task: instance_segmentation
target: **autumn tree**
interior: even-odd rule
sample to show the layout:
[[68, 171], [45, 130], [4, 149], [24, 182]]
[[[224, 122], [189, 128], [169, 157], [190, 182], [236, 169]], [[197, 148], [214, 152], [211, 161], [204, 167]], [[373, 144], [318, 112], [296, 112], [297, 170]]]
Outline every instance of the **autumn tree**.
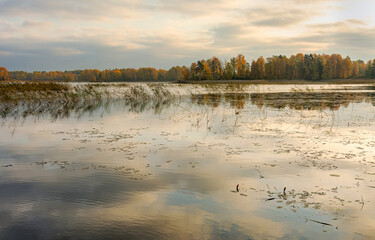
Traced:
[[207, 61], [201, 61], [202, 66], [201, 75], [202, 76], [201, 79], [206, 80], [211, 80], [212, 78], [212, 72], [208, 65]]
[[264, 66], [265, 62], [263, 57], [259, 57], [256, 62], [253, 59], [251, 66], [251, 73], [250, 78], [253, 79], [260, 79], [260, 80], [264, 79]]
[[343, 67], [342, 71], [341, 78], [346, 79], [350, 77], [351, 76], [353, 64], [350, 58], [351, 57], [345, 57], [347, 58], [343, 59], [342, 67]]
[[100, 72], [100, 80], [106, 82], [106, 81], [110, 81], [111, 77], [111, 70], [104, 70]]
[[233, 79], [234, 75], [234, 70], [232, 64], [230, 62], [226, 62], [225, 65], [224, 72], [223, 76], [225, 80], [229, 80]]
[[296, 79], [304, 79], [304, 55], [302, 53], [298, 53], [296, 56], [296, 63], [295, 61], [296, 67], [296, 73], [297, 71]]
[[81, 81], [90, 82], [95, 82], [100, 80], [100, 71], [96, 69], [88, 69], [81, 72]]
[[286, 56], [278, 55], [280, 56], [275, 56], [268, 58], [267, 59], [267, 63], [265, 64], [265, 68], [266, 78], [269, 79], [287, 79], [286, 74]]
[[361, 78], [365, 77], [366, 65], [364, 61], [360, 60], [357, 61], [359, 65], [359, 75]]
[[221, 79], [223, 71], [221, 62], [220, 61], [217, 57], [214, 57], [208, 60], [207, 61], [208, 66], [210, 69], [212, 74], [212, 78], [215, 80], [217, 80]]
[[286, 79], [291, 80], [297, 79], [297, 59], [295, 55], [293, 55], [288, 59], [287, 57], [286, 62]]
[[193, 80], [197, 80], [198, 78], [198, 76], [197, 63], [193, 62], [190, 67], [190, 72], [192, 81]]
[[372, 76], [372, 69], [373, 61], [371, 60], [369, 60], [366, 65], [365, 75], [367, 78], [371, 78]]
[[203, 59], [197, 62], [197, 71], [198, 79], [201, 80], [211, 80], [212, 78], [212, 72], [208, 65], [207, 61]]
[[34, 71], [31, 76], [31, 80], [34, 81], [42, 80], [41, 75], [42, 77], [42, 73], [38, 71]]
[[118, 69], [114, 69], [116, 70], [113, 70], [111, 75], [112, 75], [111, 77], [112, 81], [117, 81], [115, 82], [121, 81], [122, 75], [121, 71]]
[[4, 81], [9, 80], [9, 75], [7, 69], [4, 67], [0, 67], [0, 81]]
[[22, 71], [10, 71], [12, 72], [8, 72], [10, 80], [11, 79], [19, 80], [21, 81], [25, 81], [30, 80], [29, 77], [30, 77], [30, 73], [29, 73]]
[[159, 69], [158, 72], [158, 79], [156, 79], [160, 82], [165, 81], [167, 71], [163, 69]]
[[191, 78], [191, 74], [189, 68], [188, 68], [185, 66], [183, 66], [182, 69], [182, 75], [181, 80], [186, 81], [190, 80]]
[[179, 66], [175, 66], [177, 67], [173, 67], [168, 70], [166, 75], [166, 79], [164, 80], [169, 81], [173, 81], [180, 80], [182, 76], [182, 68]]
[[360, 66], [358, 61], [354, 61], [352, 65], [352, 71], [350, 76], [353, 78], [358, 78], [359, 76], [359, 72]]
[[236, 67], [237, 77], [240, 79], [246, 79], [247, 72], [249, 68], [249, 66], [248, 66], [244, 56], [241, 54], [239, 54], [236, 58]]
[[304, 79], [309, 80], [318, 80], [319, 78], [319, 71], [317, 59], [314, 55], [310, 54], [306, 54], [304, 57]]
[[258, 74], [257, 71], [257, 64], [254, 59], [251, 64], [251, 74], [250, 78], [253, 79], [257, 79]]
[[205, 60], [200, 60], [198, 61], [197, 62], [197, 66], [196, 70], [197, 72], [198, 80], [202, 80], [202, 73], [204, 68], [204, 64]]
[[264, 69], [265, 61], [263, 57], [264, 56], [262, 56], [258, 58], [256, 63], [257, 69], [258, 80], [259, 79], [261, 80], [264, 79]]
[[123, 81], [133, 82], [137, 81], [137, 70], [133, 68], [126, 68], [128, 69], [123, 69], [121, 70], [122, 74], [122, 77]]
[[370, 67], [370, 78], [375, 78], [375, 58], [372, 62], [371, 66]]

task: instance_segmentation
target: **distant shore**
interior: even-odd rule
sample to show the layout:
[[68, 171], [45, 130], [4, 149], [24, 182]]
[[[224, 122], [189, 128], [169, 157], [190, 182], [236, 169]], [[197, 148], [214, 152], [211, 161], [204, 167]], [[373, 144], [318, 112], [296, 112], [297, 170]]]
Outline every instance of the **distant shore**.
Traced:
[[91, 84], [100, 83], [160, 83], [183, 84], [264, 84], [268, 85], [272, 84], [295, 84], [308, 85], [331, 84], [375, 84], [375, 79], [334, 79], [330, 80], [315, 81], [299, 80], [211, 80], [189, 81], [183, 81], [179, 80], [173, 81], [117, 81], [111, 81], [105, 82], [101, 81], [95, 82], [91, 82], [79, 81], [75, 82], [53, 81], [48, 80], [42, 81], [28, 81], [14, 80], [0, 81], [0, 83], [28, 82], [49, 83], [93, 83]]
[[173, 83], [192, 84], [267, 84], [299, 84], [303, 85], [320, 84], [375, 84], [375, 79], [334, 79], [330, 80], [318, 81], [296, 80], [212, 80], [190, 81], [176, 81]]

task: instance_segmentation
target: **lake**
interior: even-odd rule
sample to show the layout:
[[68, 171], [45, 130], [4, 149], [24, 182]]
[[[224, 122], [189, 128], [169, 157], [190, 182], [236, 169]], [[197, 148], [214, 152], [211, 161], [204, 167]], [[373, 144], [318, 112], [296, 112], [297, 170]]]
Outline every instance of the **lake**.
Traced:
[[[51, 106], [47, 111], [24, 109], [2, 117], [0, 130], [0, 239], [371, 239], [375, 237], [375, 87], [371, 85], [250, 85], [236, 89], [220, 85], [204, 88], [197, 85], [182, 85], [162, 84], [173, 93], [173, 97], [154, 99], [147, 98], [131, 101], [117, 100], [83, 104], [78, 107]], [[121, 91], [114, 85], [111, 89], [115, 95]], [[139, 85], [147, 88], [147, 83]]]

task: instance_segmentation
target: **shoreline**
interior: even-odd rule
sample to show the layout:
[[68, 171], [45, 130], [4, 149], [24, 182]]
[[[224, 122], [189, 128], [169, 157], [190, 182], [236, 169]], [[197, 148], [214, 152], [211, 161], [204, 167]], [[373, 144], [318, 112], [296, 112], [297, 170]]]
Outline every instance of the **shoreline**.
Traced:
[[271, 85], [286, 85], [291, 84], [308, 85], [341, 84], [375, 84], [375, 79], [335, 79], [331, 80], [318, 81], [296, 80], [213, 80], [191, 81], [176, 81], [172, 83], [185, 84], [251, 84], [258, 85], [256, 84]]
[[148, 82], [142, 81], [112, 81], [102, 82], [100, 81], [96, 82], [78, 81], [74, 82], [58, 81], [48, 81], [50, 80], [42, 81], [28, 81], [14, 80], [0, 81], [0, 85], [2, 83], [77, 83], [100, 84], [106, 83], [111, 84], [118, 83], [116, 84], [127, 83], [153, 83], [176, 84], [239, 84], [256, 85], [260, 84], [265, 85], [287, 85], [291, 84], [302, 85], [323, 85], [328, 84], [326, 85], [335, 84], [375, 84], [375, 79], [333, 79], [331, 80], [318, 81], [296, 80], [218, 80], [184, 81], [179, 80], [175, 81], [152, 81]]

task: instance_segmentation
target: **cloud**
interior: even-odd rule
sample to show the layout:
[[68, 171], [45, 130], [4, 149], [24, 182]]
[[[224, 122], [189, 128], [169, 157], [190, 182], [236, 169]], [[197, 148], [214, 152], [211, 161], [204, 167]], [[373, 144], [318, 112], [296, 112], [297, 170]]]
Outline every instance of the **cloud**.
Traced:
[[223, 0], [192, 0], [188, 1], [182, 0], [159, 0], [155, 1], [143, 0], [111, 0], [107, 1], [95, 0], [82, 0], [78, 1], [72, 0], [66, 0], [62, 1], [52, 0], [48, 1], [44, 0], [4, 0], [0, 2], [0, 12], [3, 16], [38, 17], [42, 16], [45, 17], [59, 18], [76, 21], [82, 19], [93, 21], [100, 21], [104, 19], [109, 20], [115, 18], [124, 19], [141, 18], [147, 14], [153, 14], [163, 12], [176, 13], [187, 16], [195, 16], [212, 14], [218, 11], [228, 10], [228, 7], [233, 4]]
[[345, 20], [349, 23], [354, 24], [362, 26], [367, 26], [367, 23], [365, 21], [357, 19], [347, 19], [349, 20]]
[[58, 56], [62, 56], [77, 55], [82, 55], [84, 52], [81, 51], [76, 49], [70, 48], [55, 48], [54, 50], [53, 48], [53, 53]]
[[38, 28], [38, 29], [47, 27], [51, 27], [52, 24], [50, 22], [44, 21], [30, 20], [26, 20], [22, 22], [21, 26], [24, 28]]
[[135, 67], [150, 66], [168, 68], [175, 65], [189, 65], [193, 61], [214, 56], [226, 58], [242, 53], [250, 60], [261, 55], [286, 54], [304, 51], [330, 52], [349, 53], [359, 58], [370, 58], [373, 36], [372, 22], [365, 18], [340, 15], [341, 8], [347, 1], [333, 0], [329, 1], [315, 0], [311, 1], [289, 0], [284, 1], [268, 0], [261, 2], [246, 0], [221, 1], [207, 0], [202, 1], [194, 0], [189, 1], [181, 0], [112, 0], [108, 1], [90, 0], [75, 1], [71, 0], [62, 1], [50, 0], [0, 0], [0, 65], [4, 65], [13, 70], [60, 70], [93, 67], [101, 69], [128, 66]]
[[[296, 41], [315, 43], [329, 43], [334, 46], [346, 48], [350, 47], [353, 48], [361, 48], [366, 51], [370, 51], [374, 49], [375, 43], [375, 27], [365, 27], [365, 25], [361, 25], [361, 27], [353, 26], [352, 21], [348, 22], [339, 22], [324, 24], [311, 25], [310, 28], [312, 30], [310, 34], [308, 34], [309, 30], [308, 28], [305, 35], [293, 38]], [[358, 25], [358, 22], [354, 23]]]
[[9, 51], [0, 51], [0, 56], [9, 56], [13, 55], [13, 53]]
[[154, 6], [154, 10], [165, 12], [170, 12], [177, 13], [181, 14], [185, 16], [203, 16], [203, 17], [220, 14], [223, 14], [228, 11], [236, 10], [236, 3], [238, 0], [227, 1], [225, 0], [192, 0], [188, 1], [184, 0], [161, 0], [156, 4]]
[[140, 1], [134, 0], [126, 0], [122, 1], [114, 0], [107, 1], [93, 0], [83, 0], [79, 1], [69, 0], [62, 1], [52, 0], [48, 1], [44, 0], [3, 0], [0, 4], [0, 15], [13, 17], [17, 16], [22, 17], [42, 17], [61, 18], [75, 20], [79, 19], [98, 20], [107, 17], [118, 17], [125, 18], [134, 16], [134, 9], [142, 7]]
[[305, 9], [291, 8], [293, 9], [286, 9], [274, 7], [268, 8], [262, 8], [258, 8], [252, 9], [245, 13], [251, 24], [262, 27], [266, 26], [267, 27], [282, 27], [299, 24], [300, 23], [309, 20], [315, 12], [308, 11]]

